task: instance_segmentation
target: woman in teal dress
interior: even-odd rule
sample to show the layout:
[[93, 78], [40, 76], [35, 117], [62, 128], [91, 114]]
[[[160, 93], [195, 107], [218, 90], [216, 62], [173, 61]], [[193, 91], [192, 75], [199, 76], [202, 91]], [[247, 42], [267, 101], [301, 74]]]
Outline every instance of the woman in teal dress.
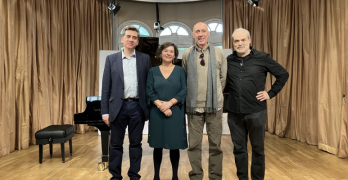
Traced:
[[153, 155], [155, 173], [154, 180], [160, 179], [159, 176], [160, 166], [162, 159], [163, 148], [170, 150], [170, 159], [172, 164], [173, 174], [172, 180], [177, 180], [178, 178], [177, 174], [180, 156], [179, 149], [185, 149], [188, 147], [187, 142], [185, 117], [184, 104], [187, 92], [186, 83], [186, 75], [184, 70], [182, 67], [174, 65], [174, 62], [178, 55], [178, 50], [175, 44], [168, 42], [163, 44], [157, 49], [156, 57], [159, 58], [162, 63], [161, 65], [151, 68], [148, 75], [146, 92], [149, 100], [150, 106], [149, 129], [148, 140], [149, 146], [154, 148]]

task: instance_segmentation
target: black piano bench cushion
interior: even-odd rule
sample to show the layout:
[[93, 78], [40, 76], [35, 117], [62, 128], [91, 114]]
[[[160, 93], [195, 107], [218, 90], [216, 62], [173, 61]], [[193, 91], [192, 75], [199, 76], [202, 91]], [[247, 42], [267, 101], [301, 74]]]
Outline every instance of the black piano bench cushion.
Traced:
[[52, 157], [53, 148], [52, 144], [56, 143], [60, 143], [61, 145], [62, 162], [64, 163], [65, 161], [65, 148], [64, 143], [68, 141], [69, 141], [70, 153], [71, 156], [72, 154], [72, 138], [74, 135], [74, 129], [75, 129], [73, 125], [52, 125], [40, 130], [35, 133], [36, 143], [39, 147], [39, 161], [40, 165], [42, 163], [43, 151], [43, 145], [48, 144], [50, 145], [50, 154]]
[[40, 130], [35, 133], [36, 142], [37, 146], [39, 144], [48, 144], [53, 143], [51, 144], [58, 143], [64, 143], [66, 142], [74, 136], [74, 129], [75, 129], [73, 125], [52, 125]]

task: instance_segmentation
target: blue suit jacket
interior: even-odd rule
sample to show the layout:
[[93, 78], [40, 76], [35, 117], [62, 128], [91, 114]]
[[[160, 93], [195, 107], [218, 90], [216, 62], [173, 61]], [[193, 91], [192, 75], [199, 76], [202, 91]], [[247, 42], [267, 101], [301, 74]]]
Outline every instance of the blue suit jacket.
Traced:
[[[113, 122], [117, 116], [120, 110], [123, 103], [124, 93], [124, 79], [122, 59], [122, 52], [120, 52], [107, 56], [103, 75], [102, 86], [101, 114], [109, 114], [109, 121]], [[136, 51], [136, 60], [138, 84], [139, 94], [139, 102], [143, 110], [146, 117], [149, 117], [149, 110], [147, 101], [146, 90], [146, 85], [148, 72], [151, 67], [151, 63], [149, 55]]]

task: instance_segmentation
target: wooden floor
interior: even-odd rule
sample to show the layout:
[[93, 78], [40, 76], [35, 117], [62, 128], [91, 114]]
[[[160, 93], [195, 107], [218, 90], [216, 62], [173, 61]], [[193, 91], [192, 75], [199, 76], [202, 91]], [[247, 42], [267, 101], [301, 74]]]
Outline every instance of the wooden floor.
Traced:
[[[100, 160], [101, 151], [100, 138], [96, 132], [89, 132], [85, 134], [75, 134], [73, 141], [73, 156], [69, 156], [69, 147], [67, 142], [65, 146], [66, 162], [62, 164], [59, 144], [54, 144], [53, 157], [50, 158], [48, 145], [44, 146], [43, 164], [39, 164], [39, 146], [33, 144], [27, 150], [16, 151], [5, 157], [0, 158], [0, 180], [19, 179], [33, 180], [42, 179], [60, 179], [64, 180], [73, 179], [88, 179], [86, 180], [110, 179], [111, 176], [107, 170], [103, 171], [97, 171], [97, 165]], [[292, 179], [299, 180], [303, 179], [314, 180], [340, 180], [344, 179], [348, 180], [348, 159], [341, 159], [334, 155], [321, 151], [317, 147], [285, 138], [280, 138], [266, 132], [265, 148], [266, 160], [266, 174], [265, 179], [280, 180]], [[230, 136], [224, 135], [222, 138], [222, 148], [224, 152], [223, 167], [223, 180], [230, 180], [237, 179], [233, 153], [233, 147]], [[143, 156], [140, 174], [143, 180], [152, 180], [153, 174], [152, 148], [149, 147], [147, 141], [147, 135], [144, 135], [143, 142]], [[184, 180], [188, 179], [188, 173], [191, 169], [186, 150], [180, 150], [181, 156], [179, 168], [179, 179]], [[169, 159], [169, 152], [165, 149], [161, 170], [161, 179], [166, 180], [171, 180], [171, 165]], [[208, 145], [207, 136], [205, 135], [203, 141], [203, 159], [204, 179], [208, 179], [207, 171], [208, 167]], [[127, 171], [129, 166], [128, 141], [128, 136], [125, 139], [123, 166], [122, 174], [125, 180], [128, 180]], [[249, 157], [250, 155], [250, 144], [249, 146]]]

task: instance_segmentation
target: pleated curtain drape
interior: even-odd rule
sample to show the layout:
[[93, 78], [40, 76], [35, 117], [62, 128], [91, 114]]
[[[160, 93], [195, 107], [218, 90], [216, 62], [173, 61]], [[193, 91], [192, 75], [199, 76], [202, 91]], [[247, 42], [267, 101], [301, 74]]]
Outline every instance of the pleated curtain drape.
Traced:
[[[347, 11], [348, 5], [348, 0], [263, 0], [259, 2], [259, 7], [253, 7], [244, 0], [223, 0], [223, 21], [224, 27], [223, 44], [224, 48], [232, 48], [231, 36], [234, 30], [241, 27], [250, 31], [252, 40], [252, 46], [256, 49], [267, 52], [290, 73], [290, 77], [286, 85], [277, 97], [272, 99], [267, 102], [268, 119], [266, 125], [268, 131], [279, 136], [293, 139], [313, 145], [317, 145], [319, 149], [335, 154], [342, 158], [348, 158], [348, 107], [347, 103], [348, 87], [348, 15]], [[276, 79], [268, 75], [266, 89], [270, 89], [271, 85]]]
[[[83, 112], [86, 105], [85, 100], [86, 96], [98, 95], [98, 74], [99, 50], [110, 50], [112, 45], [111, 32], [111, 16], [107, 8], [107, 2], [102, 0], [0, 0], [0, 108], [0, 157], [5, 156], [16, 149], [20, 150], [28, 148], [30, 144], [35, 144], [35, 132], [47, 126], [54, 124], [73, 124], [73, 113]], [[86, 125], [76, 125], [76, 133], [84, 133], [90, 128]]]

